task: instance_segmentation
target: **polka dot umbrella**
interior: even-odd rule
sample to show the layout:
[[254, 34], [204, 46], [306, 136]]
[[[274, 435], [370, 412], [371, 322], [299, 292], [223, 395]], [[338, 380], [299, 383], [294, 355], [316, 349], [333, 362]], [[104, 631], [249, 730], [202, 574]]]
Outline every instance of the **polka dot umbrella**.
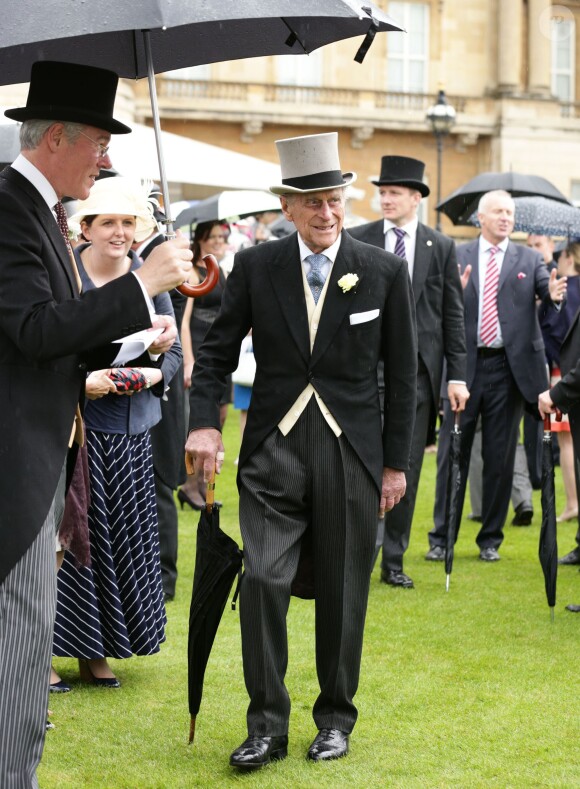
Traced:
[[[514, 230], [540, 235], [573, 237], [580, 236], [580, 208], [545, 197], [515, 197], [515, 217]], [[476, 211], [469, 218], [469, 223], [479, 227]]]

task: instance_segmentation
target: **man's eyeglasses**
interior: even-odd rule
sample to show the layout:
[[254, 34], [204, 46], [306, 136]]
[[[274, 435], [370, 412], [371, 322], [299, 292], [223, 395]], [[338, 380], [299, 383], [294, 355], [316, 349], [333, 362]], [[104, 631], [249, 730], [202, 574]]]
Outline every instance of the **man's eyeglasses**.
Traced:
[[105, 146], [100, 142], [93, 139], [83, 132], [79, 130], [79, 133], [90, 141], [95, 145], [97, 145], [99, 150], [98, 153], [98, 158], [102, 158], [106, 157], [109, 151], [110, 145]]

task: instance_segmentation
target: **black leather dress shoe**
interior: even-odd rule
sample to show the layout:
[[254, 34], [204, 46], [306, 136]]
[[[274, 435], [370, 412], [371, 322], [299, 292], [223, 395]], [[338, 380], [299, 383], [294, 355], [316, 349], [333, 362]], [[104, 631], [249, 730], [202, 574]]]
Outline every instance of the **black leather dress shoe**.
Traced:
[[272, 761], [284, 759], [287, 755], [288, 735], [270, 737], [250, 736], [231, 754], [229, 762], [231, 766], [244, 769], [255, 769], [260, 768], [268, 764]]
[[443, 547], [437, 546], [432, 546], [425, 556], [425, 559], [429, 561], [444, 561], [445, 557], [445, 551]]
[[336, 729], [332, 729], [322, 728], [319, 732], [310, 747], [307, 754], [307, 759], [315, 761], [322, 761], [335, 759], [343, 757], [347, 755], [349, 747], [349, 734]]
[[515, 510], [514, 518], [512, 520], [512, 525], [517, 526], [527, 526], [531, 525], [533, 514], [533, 508], [528, 504], [524, 503], [520, 503]]
[[479, 558], [483, 561], [492, 562], [499, 561], [500, 557], [498, 551], [492, 547], [490, 547], [481, 549]]
[[566, 610], [570, 611], [574, 613], [580, 613], [580, 605], [574, 604], [570, 604], [566, 606]]
[[580, 548], [575, 548], [567, 554], [558, 559], [558, 564], [563, 565], [580, 565]]
[[414, 582], [410, 577], [401, 571], [393, 570], [387, 570], [389, 571], [381, 570], [381, 581], [386, 584], [396, 587], [409, 588], [414, 588]]

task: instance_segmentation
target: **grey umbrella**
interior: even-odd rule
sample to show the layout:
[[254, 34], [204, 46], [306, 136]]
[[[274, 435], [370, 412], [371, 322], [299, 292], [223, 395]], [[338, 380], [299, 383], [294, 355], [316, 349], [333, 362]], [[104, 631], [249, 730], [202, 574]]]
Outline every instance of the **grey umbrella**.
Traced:
[[[184, 67], [242, 58], [282, 54], [306, 54], [335, 41], [362, 35], [366, 36], [355, 58], [361, 62], [377, 31], [403, 30], [395, 21], [367, 0], [326, 0], [315, 3], [310, 0], [201, 0], [101, 0], [96, 4], [75, 0], [47, 0], [43, 2], [17, 3], [1, 0], [0, 51], [1, 55], [0, 84], [12, 84], [28, 81], [32, 63], [39, 60], [55, 60], [109, 68], [125, 79], [148, 78], [164, 202], [165, 206], [171, 205], [160, 139], [160, 127], [154, 72], [163, 72]], [[167, 217], [167, 235], [173, 235], [172, 220]]]
[[552, 184], [546, 179], [540, 176], [523, 174], [511, 172], [503, 173], [488, 172], [479, 174], [462, 186], [457, 189], [437, 205], [436, 209], [446, 214], [455, 225], [462, 225], [471, 224], [470, 219], [473, 213], [477, 211], [479, 200], [486, 192], [499, 189], [509, 192], [513, 197], [532, 196], [543, 196], [570, 205], [568, 199]]
[[[580, 236], [580, 209], [576, 207], [551, 199], [543, 197], [515, 197], [514, 201], [515, 205], [515, 217], [514, 230], [540, 235], [553, 236], [565, 236], [569, 237]], [[470, 222], [478, 227], [477, 212], [470, 217]]]

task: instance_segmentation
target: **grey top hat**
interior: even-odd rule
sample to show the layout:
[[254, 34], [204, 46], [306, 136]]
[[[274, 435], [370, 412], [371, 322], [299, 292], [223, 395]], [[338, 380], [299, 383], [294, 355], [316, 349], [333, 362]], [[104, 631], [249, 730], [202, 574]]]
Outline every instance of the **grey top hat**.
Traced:
[[338, 133], [332, 132], [284, 139], [276, 141], [282, 171], [282, 184], [271, 186], [270, 190], [273, 194], [280, 195], [291, 193], [306, 193], [343, 187], [356, 181], [356, 173], [341, 173], [338, 151]]
[[378, 186], [385, 185], [397, 185], [404, 186], [419, 191], [424, 198], [430, 194], [429, 188], [423, 181], [425, 165], [422, 161], [410, 157], [390, 155], [381, 157], [381, 171], [378, 180], [373, 180], [372, 183]]
[[26, 107], [6, 110], [4, 114], [11, 119], [21, 122], [33, 119], [75, 122], [92, 126], [116, 134], [130, 133], [131, 128], [113, 118], [113, 109], [118, 81], [118, 75], [110, 70], [77, 64], [54, 61], [37, 61], [32, 66], [29, 90]]

